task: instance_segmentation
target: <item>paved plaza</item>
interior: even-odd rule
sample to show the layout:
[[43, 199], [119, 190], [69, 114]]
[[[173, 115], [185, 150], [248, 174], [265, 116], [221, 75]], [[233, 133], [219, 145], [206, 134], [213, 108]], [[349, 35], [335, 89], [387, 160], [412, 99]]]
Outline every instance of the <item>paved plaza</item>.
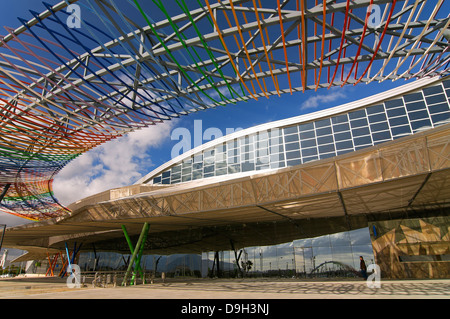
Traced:
[[361, 279], [340, 280], [336, 279], [311, 279], [307, 280], [295, 279], [168, 279], [164, 282], [156, 281], [152, 284], [123, 287], [109, 285], [103, 288], [99, 287], [94, 287], [88, 282], [81, 288], [67, 288], [66, 279], [42, 277], [38, 278], [0, 279], [0, 299], [224, 299], [381, 299], [450, 299], [450, 279], [434, 280], [381, 280], [381, 288], [369, 288], [366, 282]]

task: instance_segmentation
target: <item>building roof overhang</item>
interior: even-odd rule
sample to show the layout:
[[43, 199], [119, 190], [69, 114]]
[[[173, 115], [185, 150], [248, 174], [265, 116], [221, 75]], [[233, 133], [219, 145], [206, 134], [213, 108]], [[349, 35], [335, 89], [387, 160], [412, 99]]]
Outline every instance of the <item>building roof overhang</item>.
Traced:
[[91, 250], [94, 243], [97, 250], [118, 251], [129, 253], [127, 244], [123, 236], [122, 225], [126, 227], [130, 236], [138, 236], [145, 221], [150, 224], [149, 238], [146, 252], [153, 253], [194, 252], [229, 249], [231, 241], [238, 247], [286, 242], [291, 240], [367, 226], [368, 216], [386, 218], [386, 213], [393, 214], [408, 211], [450, 207], [450, 123], [430, 130], [354, 152], [332, 158], [249, 176], [234, 178], [227, 176], [168, 186], [133, 185], [92, 196], [72, 205], [72, 215], [10, 228], [5, 233], [4, 247], [25, 249], [37, 256], [47, 249], [51, 251], [64, 250], [65, 244], [83, 243], [83, 249]]

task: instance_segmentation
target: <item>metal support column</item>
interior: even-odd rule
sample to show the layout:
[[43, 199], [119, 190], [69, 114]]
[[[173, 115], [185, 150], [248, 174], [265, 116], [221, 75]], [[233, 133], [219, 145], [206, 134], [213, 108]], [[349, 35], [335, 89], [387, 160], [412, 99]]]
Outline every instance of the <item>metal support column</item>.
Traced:
[[131, 241], [126, 230], [124, 226], [121, 226], [123, 230], [131, 251], [132, 251], [132, 256], [130, 261], [121, 286], [125, 286], [128, 278], [132, 270], [134, 264], [136, 264], [134, 268], [134, 275], [139, 271], [143, 279], [144, 278], [142, 270], [140, 267], [140, 262], [148, 232], [149, 228], [149, 224], [146, 222], [143, 227], [137, 243], [134, 249], [132, 249]]

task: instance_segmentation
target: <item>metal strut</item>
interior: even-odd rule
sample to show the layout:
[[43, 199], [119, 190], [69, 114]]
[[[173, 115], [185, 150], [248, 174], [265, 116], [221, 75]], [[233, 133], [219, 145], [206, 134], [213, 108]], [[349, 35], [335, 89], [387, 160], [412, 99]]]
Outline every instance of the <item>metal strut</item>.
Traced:
[[140, 263], [144, 248], [148, 233], [149, 227], [149, 223], [144, 223], [142, 230], [137, 243], [134, 249], [133, 248], [130, 237], [129, 236], [124, 225], [122, 225], [123, 231], [131, 252], [132, 256], [130, 261], [121, 286], [125, 286], [128, 278], [132, 270], [133, 264], [135, 264], [132, 279], [132, 283], [138, 271], [144, 281], [144, 274], [140, 265]]

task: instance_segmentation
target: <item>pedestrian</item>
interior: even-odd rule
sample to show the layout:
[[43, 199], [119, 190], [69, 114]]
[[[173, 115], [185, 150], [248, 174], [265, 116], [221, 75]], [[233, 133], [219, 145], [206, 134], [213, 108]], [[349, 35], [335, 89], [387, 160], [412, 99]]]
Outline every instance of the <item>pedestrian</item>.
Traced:
[[367, 275], [367, 270], [365, 262], [362, 256], [360, 256], [360, 271], [364, 279], [367, 280], [368, 276]]

